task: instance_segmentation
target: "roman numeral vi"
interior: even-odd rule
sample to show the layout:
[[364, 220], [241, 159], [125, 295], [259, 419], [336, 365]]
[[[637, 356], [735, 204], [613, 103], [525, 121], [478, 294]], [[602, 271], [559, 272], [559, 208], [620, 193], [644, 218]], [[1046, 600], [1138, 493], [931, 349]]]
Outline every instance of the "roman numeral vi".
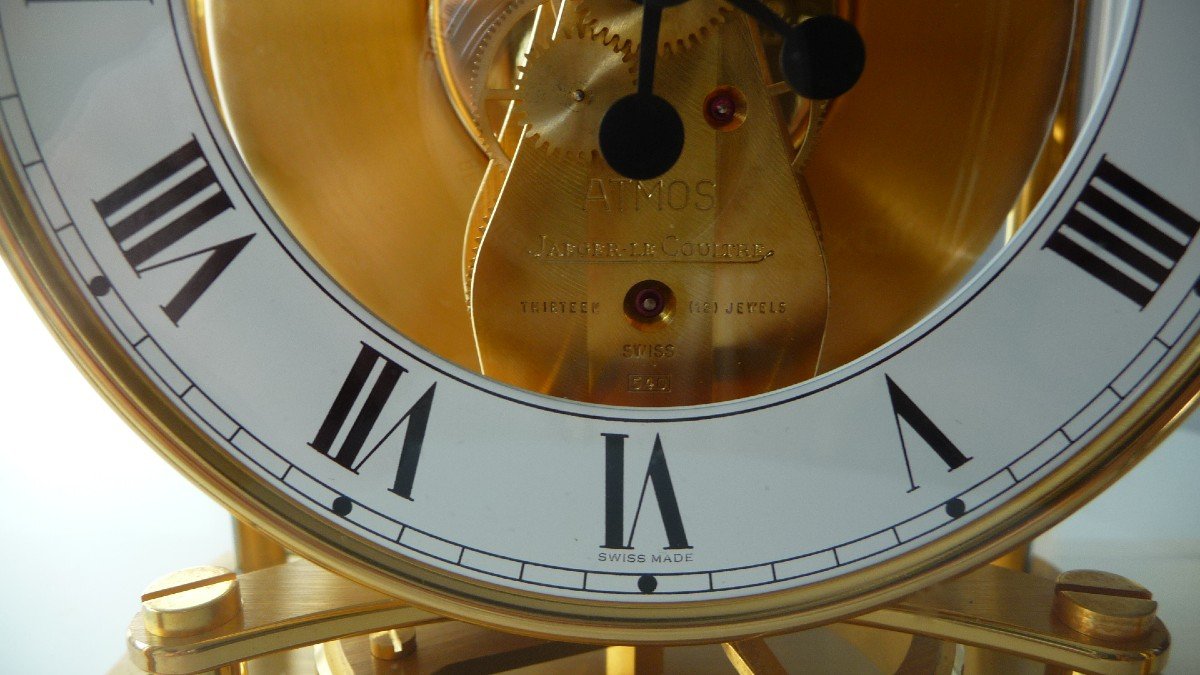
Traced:
[[625, 522], [624, 513], [624, 459], [626, 434], [602, 434], [606, 441], [605, 520], [605, 542], [602, 548], [617, 549], [633, 549], [633, 539], [646, 497], [647, 489], [653, 487], [656, 502], [661, 515], [668, 542], [666, 549], [690, 549], [660, 437], [656, 435], [648, 467], [645, 474], [632, 524], [627, 539], [624, 533]]

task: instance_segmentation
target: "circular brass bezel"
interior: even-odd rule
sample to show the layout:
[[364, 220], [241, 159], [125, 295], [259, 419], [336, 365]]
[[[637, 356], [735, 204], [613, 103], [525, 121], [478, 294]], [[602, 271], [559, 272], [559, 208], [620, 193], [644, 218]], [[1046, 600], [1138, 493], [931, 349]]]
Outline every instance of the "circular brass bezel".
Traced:
[[727, 600], [652, 605], [590, 602], [526, 593], [466, 580], [401, 557], [335, 526], [264, 482], [230, 456], [189, 420], [134, 362], [96, 314], [56, 253], [21, 186], [8, 154], [0, 158], [0, 207], [6, 223], [0, 229], [0, 249], [21, 285], [63, 347], [102, 395], [165, 459], [237, 517], [253, 523], [298, 554], [354, 580], [444, 615], [519, 633], [588, 642], [630, 644], [674, 644], [729, 640], [825, 623], [861, 613], [985, 563], [1053, 526], [1115, 481], [1142, 458], [1181, 420], [1200, 390], [1200, 339], [1192, 339], [1183, 353], [1133, 405], [1091, 443], [1057, 469], [988, 514], [931, 543], [886, 562], [802, 588]]

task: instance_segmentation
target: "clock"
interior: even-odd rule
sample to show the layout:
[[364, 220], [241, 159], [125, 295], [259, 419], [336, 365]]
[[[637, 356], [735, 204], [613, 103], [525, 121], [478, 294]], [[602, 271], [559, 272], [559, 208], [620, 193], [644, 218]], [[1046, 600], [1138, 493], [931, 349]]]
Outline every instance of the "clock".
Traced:
[[657, 644], [728, 640], [826, 623], [864, 612], [982, 564], [1044, 530], [1113, 482], [1165, 433], [1194, 396], [1200, 290], [1197, 92], [1179, 83], [1200, 61], [1188, 31], [1200, 12], [1187, 2], [1046, 3], [1035, 10], [998, 0], [958, 7], [947, 3], [568, 0], [326, 3], [32, 0], [0, 4], [7, 258], [61, 340], [104, 394], [174, 465], [233, 512], [319, 565], [439, 614], [512, 631], [574, 641]]

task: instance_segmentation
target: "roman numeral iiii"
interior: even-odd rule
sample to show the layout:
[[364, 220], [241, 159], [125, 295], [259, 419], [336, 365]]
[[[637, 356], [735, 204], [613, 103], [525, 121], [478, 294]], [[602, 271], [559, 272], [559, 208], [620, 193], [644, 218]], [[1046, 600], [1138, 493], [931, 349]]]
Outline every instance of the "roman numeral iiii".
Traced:
[[1200, 229], [1200, 222], [1106, 159], [1101, 161], [1077, 202], [1044, 246], [1056, 253], [1143, 308], [1147, 306], [1173, 270]]
[[107, 195], [93, 202], [95, 207], [129, 264], [139, 277], [154, 270], [199, 259], [198, 268], [166, 304], [159, 306], [176, 326], [180, 321], [246, 247], [254, 235], [247, 235], [191, 251], [179, 245], [182, 240], [234, 207], [194, 138]]

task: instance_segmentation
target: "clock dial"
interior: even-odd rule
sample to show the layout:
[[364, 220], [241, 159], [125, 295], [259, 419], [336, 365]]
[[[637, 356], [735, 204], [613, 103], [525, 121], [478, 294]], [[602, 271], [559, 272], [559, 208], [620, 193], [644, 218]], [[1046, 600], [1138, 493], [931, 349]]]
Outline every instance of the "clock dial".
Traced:
[[[1073, 3], [956, 5], [882, 2], [678, 3], [662, 9], [657, 31], [627, 35], [659, 10], [616, 1], [395, 3], [167, 2], [0, 2], [0, 100], [9, 173], [24, 195], [7, 198], [6, 247], [63, 334], [86, 344], [88, 369], [177, 465], [239, 513], [325, 565], [454, 616], [551, 636], [618, 641], [721, 639], [838, 618], [960, 571], [1041, 530], [1115, 477], [1186, 401], [1196, 356], [1200, 154], [1190, 142], [1200, 97], [1180, 79], [1200, 65], [1187, 27], [1199, 18], [1192, 3], [1113, 2], [1089, 33]], [[1101, 77], [1081, 96], [1079, 139], [1022, 228], [1005, 244], [1004, 219], [1028, 180], [1056, 114], [1073, 44]], [[603, 130], [627, 99], [642, 107], [651, 96], [667, 108], [640, 108], [614, 134], [665, 130], [677, 114], [684, 143], [651, 132], [646, 152], [673, 160], [653, 178], [620, 160]], [[803, 38], [814, 81], [852, 86], [835, 100], [805, 100], [789, 72], [799, 28], [818, 14], [844, 37]], [[866, 49], [861, 78], [846, 60], [856, 38]]]

